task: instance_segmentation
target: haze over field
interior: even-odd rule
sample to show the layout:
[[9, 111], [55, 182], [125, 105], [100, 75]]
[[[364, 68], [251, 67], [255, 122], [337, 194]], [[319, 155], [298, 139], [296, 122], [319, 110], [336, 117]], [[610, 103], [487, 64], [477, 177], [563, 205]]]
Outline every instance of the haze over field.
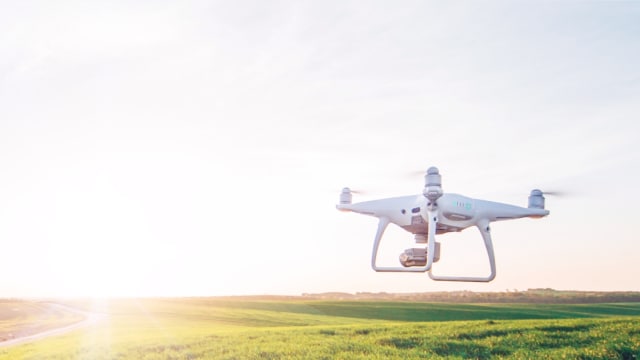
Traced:
[[[638, 143], [640, 104], [640, 2], [400, 2], [208, 2], [202, 1], [160, 2], [3, 1], [0, 14], [0, 297], [100, 295], [113, 296], [168, 296], [313, 293], [329, 291], [411, 292], [453, 290], [498, 291], [507, 289], [548, 288], [588, 290], [640, 290], [637, 224], [640, 175]], [[406, 174], [439, 166], [445, 191], [525, 206], [531, 188], [567, 191], [568, 197], [546, 199], [550, 217], [493, 224], [498, 278], [489, 284], [435, 283], [425, 275], [374, 273], [369, 266], [376, 219], [335, 211], [340, 189], [345, 186], [373, 191], [354, 200], [421, 193], [423, 178]], [[434, 271], [484, 275], [488, 271], [482, 241], [474, 228], [443, 237], [442, 259]], [[410, 233], [389, 229], [381, 261], [396, 265], [399, 252], [413, 245]]]

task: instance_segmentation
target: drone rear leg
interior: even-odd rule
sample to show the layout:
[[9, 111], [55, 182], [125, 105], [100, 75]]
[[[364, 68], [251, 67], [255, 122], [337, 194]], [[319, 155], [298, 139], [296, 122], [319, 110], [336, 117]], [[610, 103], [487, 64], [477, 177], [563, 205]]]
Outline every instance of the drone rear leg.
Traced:
[[473, 282], [490, 282], [496, 277], [496, 269], [495, 258], [489, 225], [489, 221], [485, 221], [481, 221], [476, 225], [482, 236], [486, 249], [489, 260], [491, 272], [489, 276], [485, 277], [469, 277], [447, 276], [441, 276], [433, 274], [432, 269], [429, 270], [429, 277], [434, 280], [441, 281], [450, 281]]

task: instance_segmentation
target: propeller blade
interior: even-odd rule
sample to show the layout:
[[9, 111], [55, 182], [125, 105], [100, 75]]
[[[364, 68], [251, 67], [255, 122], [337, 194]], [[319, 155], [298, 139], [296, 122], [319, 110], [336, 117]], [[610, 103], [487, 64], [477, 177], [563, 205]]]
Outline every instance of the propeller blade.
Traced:
[[358, 189], [353, 189], [349, 187], [346, 187], [342, 189], [342, 192], [349, 192], [353, 194], [364, 194], [368, 193], [367, 191]]
[[410, 177], [424, 176], [426, 173], [427, 172], [426, 169], [424, 170], [418, 170], [407, 172], [406, 175], [407, 177], [411, 176]]
[[546, 195], [554, 196], [563, 197], [568, 195], [568, 193], [564, 191], [543, 191], [543, 194]]

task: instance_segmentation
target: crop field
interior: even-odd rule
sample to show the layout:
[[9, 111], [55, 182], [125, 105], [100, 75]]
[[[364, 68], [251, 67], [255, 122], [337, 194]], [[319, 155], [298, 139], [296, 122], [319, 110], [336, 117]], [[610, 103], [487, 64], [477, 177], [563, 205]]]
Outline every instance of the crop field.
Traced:
[[[458, 304], [388, 301], [331, 301], [296, 299], [222, 298], [183, 298], [179, 299], [132, 299], [65, 302], [70, 306], [107, 315], [101, 320], [81, 329], [29, 343], [0, 348], [0, 359], [298, 359], [365, 359], [458, 358], [489, 359], [493, 358], [538, 359], [636, 359], [640, 357], [640, 303], [590, 304]], [[8, 329], [12, 320], [3, 322]]]

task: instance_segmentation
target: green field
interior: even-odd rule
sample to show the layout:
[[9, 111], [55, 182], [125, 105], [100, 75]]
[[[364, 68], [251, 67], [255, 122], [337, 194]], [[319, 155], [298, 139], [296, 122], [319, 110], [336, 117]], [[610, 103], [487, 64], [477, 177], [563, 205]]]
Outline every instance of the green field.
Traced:
[[327, 301], [296, 299], [219, 298], [186, 298], [182, 299], [130, 299], [105, 302], [66, 302], [77, 307], [108, 314], [106, 320], [81, 330], [27, 344], [0, 349], [0, 359], [282, 359], [287, 358], [320, 359], [501, 358], [635, 359], [640, 357], [640, 303], [592, 304], [454, 304], [387, 301]]

